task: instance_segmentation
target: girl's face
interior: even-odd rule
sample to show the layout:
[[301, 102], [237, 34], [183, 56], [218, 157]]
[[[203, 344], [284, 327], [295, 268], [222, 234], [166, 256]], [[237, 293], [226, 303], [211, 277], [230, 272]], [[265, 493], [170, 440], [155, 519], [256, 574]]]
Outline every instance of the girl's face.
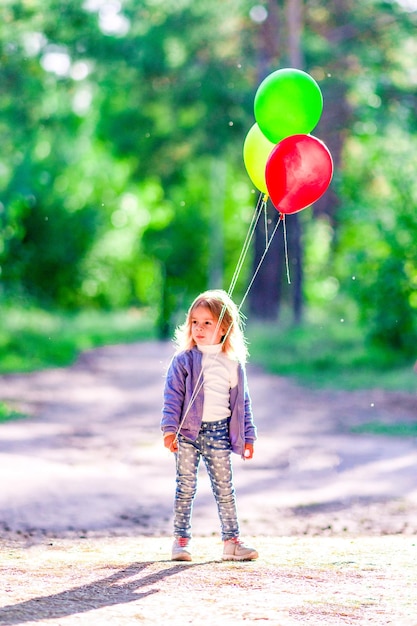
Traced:
[[218, 326], [218, 319], [214, 317], [209, 308], [202, 306], [197, 306], [191, 313], [190, 321], [191, 325], [191, 335], [196, 344], [201, 345], [212, 345], [220, 343], [223, 335], [225, 334], [225, 330], [222, 325]]

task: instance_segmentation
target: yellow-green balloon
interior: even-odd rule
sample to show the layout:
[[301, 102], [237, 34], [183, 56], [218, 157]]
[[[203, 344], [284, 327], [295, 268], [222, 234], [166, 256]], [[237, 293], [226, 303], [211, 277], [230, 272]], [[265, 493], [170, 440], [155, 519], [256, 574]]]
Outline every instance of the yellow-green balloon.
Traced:
[[259, 86], [255, 96], [254, 107], [255, 118], [263, 134], [272, 142], [277, 143], [287, 136], [298, 134], [309, 134], [318, 123], [323, 109], [323, 99], [321, 91], [315, 80], [304, 71], [292, 68], [284, 68], [273, 72], [265, 78]]
[[248, 132], [245, 139], [243, 149], [243, 157], [245, 166], [249, 176], [255, 186], [263, 193], [267, 193], [267, 189], [265, 179], [265, 169], [268, 158], [275, 144], [269, 141], [261, 131], [257, 123], [255, 123]]

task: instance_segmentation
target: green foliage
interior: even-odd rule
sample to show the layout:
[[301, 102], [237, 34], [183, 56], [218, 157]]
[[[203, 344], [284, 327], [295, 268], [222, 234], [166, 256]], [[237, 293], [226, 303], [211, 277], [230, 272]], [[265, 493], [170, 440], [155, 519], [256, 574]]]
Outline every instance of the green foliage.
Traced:
[[[194, 294], [209, 285], [228, 287], [244, 240], [255, 200], [242, 160], [243, 138], [253, 122], [253, 96], [260, 77], [269, 71], [289, 64], [283, 36], [277, 58], [268, 47], [275, 36], [272, 2], [267, 23], [250, 19], [253, 2], [238, 0], [222, 3], [199, 0], [125, 0], [122, 4], [56, 0], [9, 0], [0, 7], [0, 127], [3, 145], [0, 157], [0, 295], [31, 297], [38, 304], [70, 310], [153, 306], [157, 311], [159, 334], [167, 337]], [[398, 2], [339, 3], [332, 5], [309, 0], [303, 4], [305, 25], [302, 42], [306, 68], [319, 82], [326, 103], [317, 134], [328, 142], [336, 165], [331, 208], [319, 222], [308, 210], [301, 215], [305, 231], [305, 295], [308, 306], [326, 308], [337, 300], [354, 313], [373, 349], [411, 357], [416, 343], [416, 236], [415, 139], [417, 125], [414, 77], [416, 11], [408, 11]], [[246, 265], [237, 288], [237, 299], [244, 292], [250, 273]], [[274, 5], [282, 18], [286, 2]]]
[[417, 437], [417, 422], [404, 423], [400, 422], [393, 424], [378, 422], [370, 422], [353, 427], [351, 428], [352, 432], [362, 434], [381, 435], [395, 437]]
[[152, 312], [132, 309], [125, 312], [111, 313], [104, 313], [89, 311], [71, 314], [62, 312], [12, 306], [3, 306], [1, 310], [2, 324], [0, 330], [0, 373], [27, 372], [53, 366], [65, 366], [73, 363], [80, 352], [107, 344], [137, 341], [154, 337], [155, 333]]
[[[251, 190], [241, 163], [241, 140], [250, 120], [250, 72], [244, 70], [242, 47], [251, 48], [243, 34], [249, 19], [244, 20], [245, 3], [236, 0], [223, 7], [220, 20], [217, 7], [203, 2], [125, 2], [123, 6], [109, 5], [106, 12], [93, 3], [55, 1], [23, 3], [11, 0], [1, 10], [0, 45], [2, 49], [0, 80], [5, 87], [0, 94], [4, 135], [0, 165], [2, 200], [0, 215], [0, 268], [3, 292], [24, 293], [40, 302], [68, 308], [87, 306], [113, 308], [172, 301], [161, 306], [161, 324], [168, 324], [181, 300], [181, 291], [190, 292], [207, 281], [209, 261], [210, 211], [210, 198], [204, 166], [209, 158], [224, 160], [246, 183], [246, 204]], [[170, 250], [168, 258], [161, 259], [161, 243]], [[229, 237], [238, 242], [239, 229]], [[157, 245], [152, 240], [161, 237]]]
[[[416, 262], [414, 242], [416, 238], [416, 194], [413, 174], [415, 167], [416, 98], [412, 73], [415, 44], [416, 10], [404, 10], [404, 2], [381, 3], [376, 0], [366, 3], [340, 4], [326, 7], [311, 1], [306, 15], [308, 26], [306, 34], [308, 63], [313, 63], [315, 73], [323, 88], [325, 105], [321, 128], [335, 159], [336, 169], [332, 187], [337, 195], [337, 202], [328, 193], [327, 222], [323, 219], [321, 225], [311, 224], [307, 233], [306, 276], [306, 295], [309, 302], [326, 304], [338, 295], [347, 296], [355, 302], [363, 332], [370, 344], [398, 351], [411, 357], [416, 343]], [[316, 232], [325, 248], [319, 251], [319, 244], [308, 238]], [[318, 256], [321, 275], [309, 262]]]
[[24, 417], [24, 415], [16, 411], [3, 402], [0, 402], [0, 423], [17, 419]]
[[274, 374], [293, 377], [297, 382], [317, 388], [355, 389], [380, 388], [395, 390], [415, 391], [417, 382], [413, 366], [414, 361], [404, 359], [398, 351], [367, 345], [361, 332], [355, 322], [351, 323], [339, 315], [332, 305], [332, 312], [311, 314], [311, 320], [299, 326], [293, 326], [284, 322], [278, 327], [272, 324], [261, 325], [248, 324], [248, 333], [251, 362], [258, 363]]
[[346, 168], [344, 179], [344, 195], [351, 198], [340, 212], [339, 240], [337, 254], [337, 265], [340, 278], [346, 289], [358, 304], [361, 319], [367, 338], [373, 343], [381, 346], [385, 345], [406, 355], [415, 356], [415, 347], [417, 343], [417, 249], [414, 243], [417, 239], [417, 186], [415, 182], [414, 172], [417, 162], [415, 155], [416, 142], [414, 138], [400, 134], [397, 130], [394, 136], [376, 137], [363, 142], [353, 141], [348, 144], [354, 157]]
[[[165, 338], [172, 333], [174, 325], [180, 321], [180, 317], [190, 304], [190, 300], [218, 279], [218, 286], [227, 286], [231, 280], [239, 258], [241, 242], [243, 242], [251, 215], [252, 209], [247, 201], [249, 194], [247, 185], [236, 185], [232, 168], [229, 163], [208, 158], [200, 160], [199, 164], [190, 164], [184, 168], [183, 175], [186, 181], [186, 194], [182, 185], [174, 188], [171, 193], [171, 202], [166, 201], [166, 209], [162, 219], [161, 210], [156, 217], [152, 216], [142, 239], [144, 252], [158, 261], [161, 274], [161, 288], [162, 304], [159, 322], [160, 335]], [[221, 262], [220, 276], [211, 276], [212, 269], [218, 262], [218, 254]], [[240, 289], [244, 283], [246, 266], [241, 276]], [[201, 190], [205, 185], [207, 193], [202, 197]], [[219, 176], [224, 178], [218, 191]], [[227, 257], [223, 258], [223, 247], [227, 252]]]
[[[12, 286], [18, 282], [28, 295], [41, 301], [51, 304], [58, 302], [67, 307], [79, 307], [80, 301], [76, 294], [83, 280], [79, 262], [83, 257], [91, 244], [95, 230], [95, 212], [86, 206], [75, 213], [67, 212], [62, 205], [48, 206], [39, 205], [34, 197], [31, 203], [27, 197], [16, 201], [21, 218], [19, 224], [21, 235], [8, 239], [2, 258], [8, 257], [9, 261], [4, 263], [2, 276], [4, 287]], [[6, 224], [5, 229], [9, 228], [11, 224]], [[10, 208], [14, 210], [14, 203]]]

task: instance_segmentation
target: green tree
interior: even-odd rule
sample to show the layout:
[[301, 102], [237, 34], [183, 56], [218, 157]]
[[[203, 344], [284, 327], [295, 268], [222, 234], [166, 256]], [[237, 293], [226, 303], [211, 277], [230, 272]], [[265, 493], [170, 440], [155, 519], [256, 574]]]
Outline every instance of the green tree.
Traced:
[[405, 133], [401, 135], [397, 129], [392, 136], [370, 138], [365, 146], [358, 140], [350, 142], [350, 147], [355, 156], [346, 169], [344, 181], [344, 195], [351, 200], [345, 205], [343, 222], [339, 230], [338, 257], [338, 275], [358, 305], [359, 314], [369, 340], [389, 347], [399, 355], [414, 356], [417, 337], [417, 253], [415, 243], [417, 232], [417, 187], [414, 174], [417, 163], [415, 155], [416, 138]]
[[[62, 0], [7, 0], [0, 9], [0, 131], [3, 143], [0, 158], [0, 278], [3, 291], [24, 293], [65, 307], [159, 305], [161, 334], [168, 334], [178, 312], [198, 290], [210, 285], [229, 287], [256, 201], [242, 162], [242, 144], [253, 121], [253, 96], [262, 76], [276, 68], [298, 62], [287, 54], [285, 7], [296, 7], [297, 2], [270, 1], [255, 5], [247, 0], [208, 3], [201, 0], [126, 0], [122, 3]], [[299, 233], [288, 232], [290, 256], [299, 257], [290, 272], [304, 272], [306, 301], [320, 301], [321, 293], [347, 295], [356, 301], [369, 337], [405, 351], [415, 335], [415, 261], [409, 242], [415, 240], [415, 190], [410, 181], [417, 108], [414, 71], [416, 12], [399, 2], [337, 0], [330, 5], [310, 0], [304, 2], [300, 60], [322, 88], [325, 103], [322, 119], [314, 133], [328, 144], [335, 162], [335, 177], [329, 192], [310, 210], [300, 214], [307, 254], [304, 262]], [[276, 268], [283, 258], [281, 234], [268, 258], [275, 273], [261, 287], [261, 294], [269, 294], [271, 311], [285, 288], [286, 274]], [[382, 201], [395, 208], [375, 213], [381, 186], [387, 192]], [[390, 320], [383, 300], [391, 294], [395, 302]], [[244, 294], [250, 272], [246, 267], [237, 294]], [[319, 264], [310, 263], [323, 241]], [[348, 278], [351, 269], [362, 278], [359, 283]], [[388, 288], [387, 275], [400, 278]], [[390, 166], [394, 155], [402, 167]], [[385, 217], [394, 210], [395, 222]]]
[[[339, 292], [353, 297], [367, 338], [406, 354], [410, 353], [416, 338], [415, 314], [416, 298], [415, 257], [412, 242], [417, 237], [415, 214], [416, 198], [409, 164], [414, 162], [414, 136], [416, 129], [416, 88], [412, 71], [417, 11], [400, 2], [381, 2], [377, 0], [365, 3], [338, 0], [329, 7], [314, 1], [306, 2], [305, 55], [307, 66], [322, 86], [325, 105], [322, 118], [315, 134], [323, 138], [330, 149], [335, 163], [335, 178], [329, 191], [314, 207], [314, 214], [327, 221], [333, 234], [333, 244], [329, 248], [327, 271], [329, 291], [335, 295], [339, 283]], [[324, 288], [324, 281], [316, 276], [317, 289]], [[317, 228], [311, 228], [313, 235], [321, 231]]]
[[[212, 207], [213, 194], [209, 189], [211, 175], [203, 172], [208, 162], [224, 163], [229, 181], [219, 202], [225, 206], [235, 192], [246, 209], [251, 189], [242, 167], [241, 154], [242, 131], [248, 127], [248, 84], [253, 72], [242, 27], [245, 21], [252, 28], [243, 2], [228, 2], [219, 14], [218, 6], [200, 2], [125, 2], [123, 6], [110, 3], [73, 2], [53, 0], [27, 3], [12, 0], [2, 8], [0, 39], [2, 50], [1, 81], [8, 88], [0, 94], [1, 122], [5, 137], [2, 164], [2, 285], [8, 290], [18, 287], [35, 296], [69, 307], [93, 302], [101, 306], [123, 306], [155, 300], [149, 289], [150, 281], [164, 301], [174, 279], [152, 252], [151, 234], [162, 222], [172, 250], [171, 258], [183, 255], [185, 237], [196, 250], [203, 249], [198, 238], [209, 238], [212, 221], [207, 216]], [[180, 219], [182, 202], [192, 206], [192, 219], [207, 230], [199, 232]], [[205, 285], [213, 257], [209, 253], [197, 259]], [[175, 276], [187, 286], [188, 267], [179, 263]], [[240, 226], [233, 234], [226, 225], [225, 246], [242, 235]], [[190, 164], [202, 173], [191, 181]], [[141, 246], [142, 234], [149, 227], [150, 235], [144, 239], [146, 250]], [[245, 194], [236, 191], [244, 180]]]
[[[59, 14], [65, 18], [66, 5], [58, 7], [52, 2], [49, 11], [39, 3], [11, 2], [2, 7], [0, 39], [1, 50], [0, 81], [3, 87], [0, 97], [2, 138], [4, 137], [1, 165], [2, 208], [0, 222], [2, 246], [0, 258], [2, 285], [6, 290], [18, 288], [24, 292], [43, 301], [57, 303], [66, 306], [76, 306], [80, 300], [77, 294], [82, 283], [81, 264], [94, 238], [99, 220], [94, 200], [84, 172], [78, 166], [89, 138], [73, 106], [75, 80], [70, 78], [70, 56], [63, 44], [59, 46], [49, 40], [50, 27]], [[73, 21], [84, 14], [79, 10], [69, 12], [66, 28], [70, 31], [74, 26]]]

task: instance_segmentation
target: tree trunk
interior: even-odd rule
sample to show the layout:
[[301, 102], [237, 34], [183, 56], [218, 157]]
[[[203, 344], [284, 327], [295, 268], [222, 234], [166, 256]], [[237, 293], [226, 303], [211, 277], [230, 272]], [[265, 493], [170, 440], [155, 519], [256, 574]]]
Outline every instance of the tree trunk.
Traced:
[[[332, 156], [335, 171], [339, 170], [341, 166], [342, 154], [346, 131], [352, 125], [352, 112], [347, 99], [347, 87], [346, 82], [333, 78], [331, 82], [325, 87], [324, 94], [325, 107], [317, 130], [313, 131], [324, 141]], [[326, 192], [314, 205], [314, 212], [315, 216], [327, 216], [332, 224], [335, 225], [335, 215], [339, 204], [339, 200], [333, 183]]]
[[[285, 13], [288, 36], [287, 46], [290, 67], [302, 68], [302, 59], [300, 43], [302, 24], [302, 0], [287, 0], [281, 8], [279, 0], [268, 0], [268, 16], [261, 33], [262, 43], [260, 47], [259, 71], [260, 81], [271, 71], [278, 69], [280, 35], [285, 21], [279, 17]], [[283, 292], [283, 281], [287, 279], [284, 270], [286, 261], [285, 256], [284, 238], [280, 226], [255, 279], [250, 293], [249, 304], [250, 313], [259, 320], [276, 320], [279, 315]], [[293, 322], [298, 323], [302, 320], [303, 306], [303, 264], [301, 224], [297, 213], [286, 217], [286, 225], [292, 300]], [[265, 249], [265, 223], [261, 218], [255, 232], [255, 245], [253, 271], [257, 270], [262, 255]], [[268, 208], [268, 217], [271, 231], [279, 218], [278, 212], [272, 207]], [[276, 67], [271, 66], [276, 62]]]
[[286, 226], [288, 245], [289, 267], [289, 271], [292, 288], [292, 300], [293, 322], [297, 324], [301, 323], [303, 315], [303, 252], [301, 234], [301, 223], [298, 214], [290, 215], [286, 218]]
[[285, 253], [281, 225], [279, 226], [267, 253], [261, 265], [259, 265], [266, 246], [267, 237], [269, 238], [279, 219], [279, 213], [268, 203], [266, 218], [261, 215], [255, 233], [255, 244], [253, 273], [258, 271], [251, 290], [249, 303], [250, 313], [259, 320], [275, 321], [278, 316], [281, 299], [281, 291]]
[[[292, 296], [292, 302], [293, 320], [295, 324], [299, 324], [302, 320], [303, 306], [303, 271], [302, 230], [299, 215], [296, 213], [287, 219], [288, 252], [291, 260], [290, 266], [291, 270], [291, 280], [293, 289]], [[304, 64], [301, 48], [302, 18], [302, 14], [303, 4], [302, 0], [287, 0], [286, 7], [286, 11], [288, 30], [288, 47], [290, 66], [294, 68], [301, 69]]]
[[[283, 262], [284, 258], [282, 240], [277, 233], [260, 267], [259, 266], [260, 260], [265, 250], [266, 235], [265, 230], [265, 220], [261, 217], [255, 230], [254, 241], [253, 273], [258, 270], [257, 276], [254, 281], [249, 294], [249, 312], [257, 319], [275, 321], [278, 315], [281, 296], [281, 281]], [[269, 0], [266, 6], [269, 16], [261, 26], [258, 47], [258, 84], [270, 73], [279, 67], [279, 54], [281, 39], [282, 21], [280, 17], [280, 8], [278, 0]], [[268, 230], [272, 230], [279, 217], [277, 211], [272, 207], [268, 205], [267, 214], [270, 225]]]

